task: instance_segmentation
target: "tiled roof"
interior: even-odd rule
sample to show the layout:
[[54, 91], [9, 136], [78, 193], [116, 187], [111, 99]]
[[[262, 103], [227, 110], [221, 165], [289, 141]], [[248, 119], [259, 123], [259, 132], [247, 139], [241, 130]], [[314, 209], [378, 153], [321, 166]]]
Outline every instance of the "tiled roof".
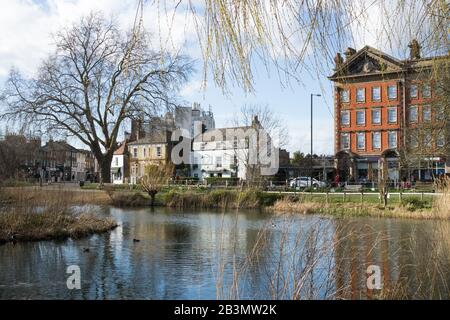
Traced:
[[123, 143], [119, 146], [119, 148], [114, 151], [114, 155], [121, 155], [125, 154], [126, 149], [126, 145], [127, 144]]
[[159, 131], [156, 130], [145, 134], [147, 136], [132, 142], [128, 143], [128, 145], [153, 144], [166, 143], [170, 143], [171, 133], [170, 131]]

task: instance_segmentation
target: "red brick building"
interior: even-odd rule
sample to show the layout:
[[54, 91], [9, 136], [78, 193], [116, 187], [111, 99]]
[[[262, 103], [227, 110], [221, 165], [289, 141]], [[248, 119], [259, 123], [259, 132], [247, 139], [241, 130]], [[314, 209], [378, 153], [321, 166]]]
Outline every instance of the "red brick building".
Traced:
[[367, 46], [357, 51], [349, 47], [345, 53], [345, 61], [338, 52], [335, 61], [335, 73], [328, 78], [334, 82], [335, 132], [335, 144], [336, 166], [342, 180], [367, 181], [377, 181], [379, 161], [383, 157], [388, 162], [388, 175], [391, 180], [430, 180], [434, 176], [445, 172], [445, 162], [448, 157], [448, 126], [444, 106], [436, 103], [437, 91], [431, 79], [432, 67], [437, 60], [448, 59], [448, 57], [420, 58], [420, 45], [414, 39], [410, 45], [410, 59], [400, 60], [371, 47]]

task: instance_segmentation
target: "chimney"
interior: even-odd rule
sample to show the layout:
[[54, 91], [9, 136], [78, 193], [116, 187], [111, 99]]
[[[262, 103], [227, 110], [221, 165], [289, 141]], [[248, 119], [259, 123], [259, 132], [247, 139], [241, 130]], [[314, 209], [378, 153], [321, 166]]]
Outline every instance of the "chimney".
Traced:
[[334, 59], [335, 65], [335, 69], [333, 70], [336, 70], [340, 68], [343, 63], [343, 59], [340, 53], [338, 52], [335, 57]]
[[126, 131], [125, 132], [124, 134], [125, 142], [130, 141], [132, 140], [130, 140], [131, 138], [131, 133]]
[[413, 39], [408, 46], [410, 49], [410, 59], [413, 60], [419, 59], [421, 58], [420, 51], [421, 47], [416, 39]]
[[347, 62], [356, 52], [356, 50], [354, 48], [348, 47], [344, 54], [345, 54]]
[[252, 127], [260, 127], [261, 125], [257, 115], [255, 115], [252, 121]]
[[130, 141], [134, 141], [139, 139], [144, 138], [145, 135], [142, 124], [142, 120], [140, 119], [132, 119], [131, 124], [131, 128]]

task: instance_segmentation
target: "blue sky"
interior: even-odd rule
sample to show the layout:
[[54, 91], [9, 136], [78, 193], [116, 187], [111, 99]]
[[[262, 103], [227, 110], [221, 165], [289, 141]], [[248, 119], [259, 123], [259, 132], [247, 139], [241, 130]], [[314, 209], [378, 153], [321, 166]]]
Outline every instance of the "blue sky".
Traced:
[[[220, 88], [215, 87], [211, 81], [206, 91], [192, 90], [184, 95], [188, 100], [200, 102], [205, 107], [211, 105], [215, 115], [217, 126], [227, 126], [232, 124], [242, 105], [251, 104], [268, 105], [284, 123], [288, 129], [290, 138], [286, 147], [291, 152], [299, 150], [309, 154], [310, 146], [310, 93], [322, 93], [322, 97], [314, 98], [314, 139], [315, 143], [314, 153], [333, 154], [333, 114], [332, 85], [325, 77], [319, 80], [313, 78], [306, 73], [301, 75], [303, 84], [291, 83], [290, 87], [284, 88], [274, 69], [269, 76], [265, 71], [259, 73], [255, 80], [254, 92], [246, 94], [241, 88], [230, 88], [230, 95], [224, 96]], [[197, 74], [194, 80], [201, 80]]]

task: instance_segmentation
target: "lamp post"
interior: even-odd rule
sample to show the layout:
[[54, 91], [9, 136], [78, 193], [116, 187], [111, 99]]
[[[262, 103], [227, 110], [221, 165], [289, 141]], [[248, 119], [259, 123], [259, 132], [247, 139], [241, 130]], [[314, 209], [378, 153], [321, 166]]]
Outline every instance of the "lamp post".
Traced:
[[314, 186], [313, 185], [313, 142], [313, 98], [314, 96], [318, 97], [322, 96], [319, 94], [311, 94], [311, 105], [310, 103], [311, 111], [311, 129], [310, 140], [311, 138], [310, 145], [311, 148], [310, 153], [310, 187]]

